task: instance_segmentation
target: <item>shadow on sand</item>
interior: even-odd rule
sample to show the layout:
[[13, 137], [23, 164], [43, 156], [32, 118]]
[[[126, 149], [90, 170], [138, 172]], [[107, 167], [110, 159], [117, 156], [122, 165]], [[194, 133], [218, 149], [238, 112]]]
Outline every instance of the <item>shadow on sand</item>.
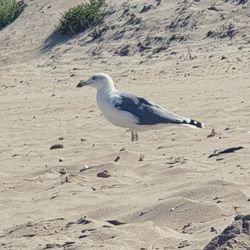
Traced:
[[71, 40], [77, 36], [77, 34], [62, 34], [58, 31], [54, 31], [51, 35], [50, 34], [44, 42], [40, 50], [41, 50], [42, 54], [43, 53], [47, 52], [56, 46], [60, 45], [67, 42]]

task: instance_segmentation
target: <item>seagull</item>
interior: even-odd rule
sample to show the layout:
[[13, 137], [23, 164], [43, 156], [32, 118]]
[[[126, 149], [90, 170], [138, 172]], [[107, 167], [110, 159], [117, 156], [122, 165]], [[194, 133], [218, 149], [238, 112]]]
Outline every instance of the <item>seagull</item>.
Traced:
[[105, 118], [114, 125], [125, 128], [128, 128], [131, 132], [131, 141], [138, 141], [138, 131], [161, 128], [167, 125], [182, 125], [194, 128], [204, 128], [203, 124], [199, 121], [177, 115], [169, 112], [162, 107], [142, 97], [127, 93], [117, 89], [115, 87], [113, 79], [108, 75], [104, 73], [98, 73], [93, 75], [87, 81], [81, 80], [77, 86], [79, 88], [87, 85], [97, 89], [96, 101]]

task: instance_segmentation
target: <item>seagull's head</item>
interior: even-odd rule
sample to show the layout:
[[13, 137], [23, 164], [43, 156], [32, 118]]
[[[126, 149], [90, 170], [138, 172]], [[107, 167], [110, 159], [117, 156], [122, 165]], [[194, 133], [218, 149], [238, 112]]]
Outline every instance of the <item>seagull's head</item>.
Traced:
[[98, 73], [93, 75], [87, 80], [81, 80], [77, 86], [77, 87], [90, 86], [95, 88], [98, 90], [110, 90], [114, 89], [114, 83], [111, 77], [108, 75], [104, 73]]

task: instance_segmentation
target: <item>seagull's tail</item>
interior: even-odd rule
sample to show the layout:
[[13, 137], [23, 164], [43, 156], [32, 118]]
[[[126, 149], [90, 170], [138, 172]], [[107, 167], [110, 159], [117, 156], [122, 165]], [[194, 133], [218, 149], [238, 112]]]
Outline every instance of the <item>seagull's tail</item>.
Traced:
[[181, 125], [190, 127], [195, 128], [204, 128], [204, 124], [196, 120], [191, 119], [187, 118], [186, 118], [182, 120]]

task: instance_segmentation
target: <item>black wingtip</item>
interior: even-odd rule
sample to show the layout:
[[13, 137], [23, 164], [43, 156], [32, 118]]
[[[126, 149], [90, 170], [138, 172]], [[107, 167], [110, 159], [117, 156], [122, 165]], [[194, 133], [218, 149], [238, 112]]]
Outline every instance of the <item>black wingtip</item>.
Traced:
[[194, 126], [198, 128], [203, 128], [204, 127], [202, 123], [196, 120], [191, 119], [189, 124]]
[[190, 121], [188, 120], [183, 120], [182, 124], [184, 124], [196, 127], [197, 128], [204, 128], [204, 125], [200, 122], [196, 120], [190, 119]]

